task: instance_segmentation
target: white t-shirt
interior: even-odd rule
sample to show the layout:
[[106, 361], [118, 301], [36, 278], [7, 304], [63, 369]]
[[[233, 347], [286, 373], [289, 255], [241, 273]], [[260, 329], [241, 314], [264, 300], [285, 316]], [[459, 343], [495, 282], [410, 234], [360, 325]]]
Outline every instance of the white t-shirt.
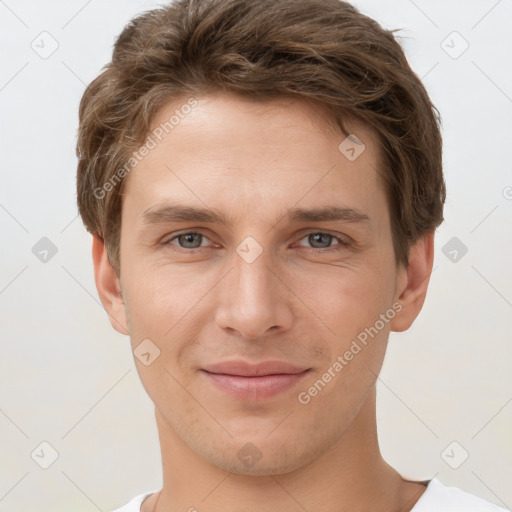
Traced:
[[[411, 511], [412, 512], [511, 512], [472, 494], [455, 487], [449, 487], [440, 482], [436, 477], [429, 481], [427, 488]], [[138, 495], [125, 505], [112, 512], [140, 512], [140, 508], [143, 501], [152, 494], [159, 491], [157, 489], [149, 492]]]

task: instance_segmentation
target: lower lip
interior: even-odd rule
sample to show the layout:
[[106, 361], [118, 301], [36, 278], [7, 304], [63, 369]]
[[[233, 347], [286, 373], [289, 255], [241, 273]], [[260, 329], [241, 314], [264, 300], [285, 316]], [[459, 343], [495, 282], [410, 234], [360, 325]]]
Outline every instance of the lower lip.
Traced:
[[285, 374], [269, 375], [254, 377], [247, 377], [223, 374], [210, 373], [203, 370], [202, 371], [215, 386], [227, 393], [242, 399], [253, 400], [268, 398], [286, 390], [294, 386], [309, 373], [309, 369], [297, 374]]

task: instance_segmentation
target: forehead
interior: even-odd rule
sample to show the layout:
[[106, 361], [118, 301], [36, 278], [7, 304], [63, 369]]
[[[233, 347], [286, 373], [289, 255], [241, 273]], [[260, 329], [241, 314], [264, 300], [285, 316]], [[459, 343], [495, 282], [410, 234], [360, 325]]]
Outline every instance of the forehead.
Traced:
[[[216, 207], [235, 208], [249, 210], [256, 205], [270, 209], [298, 203], [303, 206], [321, 196], [325, 203], [344, 205], [350, 199], [376, 206], [380, 195], [384, 197], [384, 189], [377, 172], [379, 147], [378, 139], [372, 130], [356, 120], [347, 120], [346, 126], [357, 138], [348, 138], [326, 121], [324, 112], [300, 100], [283, 98], [261, 101], [253, 101], [228, 93], [217, 93], [195, 98], [193, 103], [185, 96], [168, 103], [155, 116], [148, 139], [153, 139], [152, 147], [127, 176], [122, 200], [137, 207], [139, 215], [149, 207], [170, 198]], [[353, 143], [358, 139], [365, 145]]]

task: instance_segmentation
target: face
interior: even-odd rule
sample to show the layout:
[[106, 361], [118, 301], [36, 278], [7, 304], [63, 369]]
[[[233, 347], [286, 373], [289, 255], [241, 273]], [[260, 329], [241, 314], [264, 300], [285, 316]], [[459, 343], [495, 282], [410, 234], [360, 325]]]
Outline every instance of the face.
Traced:
[[[383, 361], [389, 331], [400, 314], [399, 296], [404, 287], [404, 269], [395, 265], [388, 205], [379, 174], [378, 140], [368, 128], [353, 121], [347, 126], [366, 146], [361, 147], [325, 125], [312, 106], [290, 99], [256, 102], [220, 93], [197, 98], [197, 104], [137, 165], [126, 180], [123, 198], [120, 261], [124, 317], [134, 352], [145, 339], [146, 364], [135, 358], [141, 381], [155, 405], [160, 422], [193, 451], [220, 468], [240, 474], [279, 474], [305, 466], [338, 441], [352, 424], [374, 384]], [[187, 98], [165, 106], [154, 121], [154, 127], [168, 120]]]

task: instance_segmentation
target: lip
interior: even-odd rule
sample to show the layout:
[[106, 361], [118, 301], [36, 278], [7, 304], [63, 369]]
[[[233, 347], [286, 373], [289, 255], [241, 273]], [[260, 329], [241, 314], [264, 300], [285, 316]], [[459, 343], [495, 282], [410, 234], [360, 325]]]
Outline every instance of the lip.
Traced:
[[271, 397], [294, 386], [309, 372], [311, 368], [298, 367], [281, 361], [267, 361], [256, 364], [251, 364], [244, 361], [230, 361], [206, 366], [201, 371], [215, 387], [237, 398], [248, 400], [257, 400]]
[[249, 377], [253, 377], [269, 375], [288, 374], [299, 374], [309, 368], [295, 366], [285, 362], [270, 360], [272, 361], [264, 361], [256, 364], [247, 362], [242, 360], [232, 360], [206, 366], [202, 369], [210, 373], [231, 375]]

